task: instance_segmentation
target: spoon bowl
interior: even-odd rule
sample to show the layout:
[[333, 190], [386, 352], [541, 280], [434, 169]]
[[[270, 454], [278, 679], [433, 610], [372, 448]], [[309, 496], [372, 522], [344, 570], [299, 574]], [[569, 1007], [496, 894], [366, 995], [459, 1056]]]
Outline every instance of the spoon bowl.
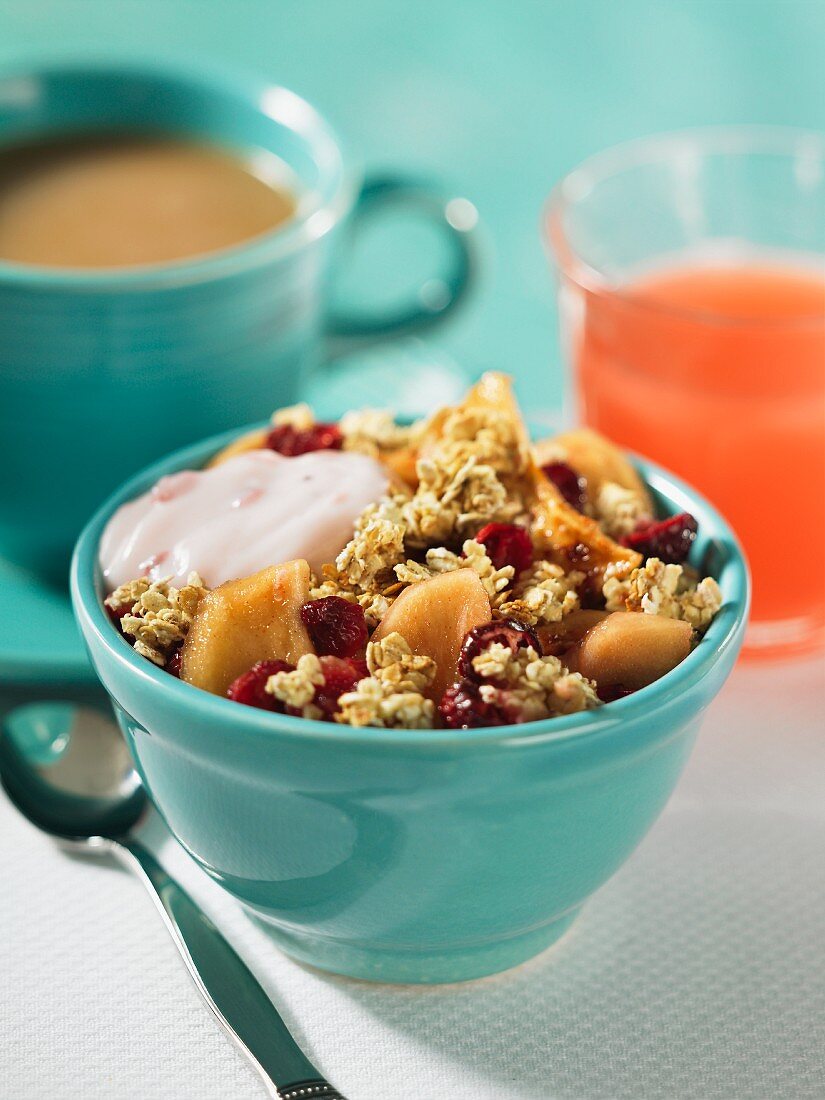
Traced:
[[13, 804], [35, 825], [56, 837], [87, 844], [96, 851], [109, 847], [102, 841], [112, 841], [125, 835], [140, 822], [148, 806], [148, 799], [116, 723], [100, 709], [63, 702], [41, 702], [18, 707], [6, 717], [0, 744], [0, 780]]

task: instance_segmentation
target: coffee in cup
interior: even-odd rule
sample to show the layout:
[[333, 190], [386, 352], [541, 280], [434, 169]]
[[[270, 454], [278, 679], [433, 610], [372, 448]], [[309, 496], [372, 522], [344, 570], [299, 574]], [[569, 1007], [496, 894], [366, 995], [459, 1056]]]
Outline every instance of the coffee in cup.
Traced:
[[170, 134], [103, 132], [12, 144], [0, 149], [0, 261], [71, 269], [116, 268], [175, 262], [220, 251], [274, 230], [294, 216], [299, 204], [294, 175], [277, 155], [260, 150], [247, 156], [218, 146]]

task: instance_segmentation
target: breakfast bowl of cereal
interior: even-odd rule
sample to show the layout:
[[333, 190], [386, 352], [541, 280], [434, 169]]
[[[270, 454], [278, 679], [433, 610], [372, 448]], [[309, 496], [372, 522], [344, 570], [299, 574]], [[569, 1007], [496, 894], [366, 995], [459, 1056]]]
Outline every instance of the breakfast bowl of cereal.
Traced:
[[81, 631], [148, 791], [175, 836], [203, 869], [268, 925], [277, 944], [299, 960], [346, 975], [382, 981], [441, 982], [473, 978], [512, 967], [558, 940], [587, 900], [624, 862], [661, 812], [689, 755], [705, 708], [722, 687], [740, 649], [749, 601], [747, 568], [733, 532], [709, 504], [676, 478], [584, 429], [533, 442], [502, 374], [487, 374], [455, 405], [407, 426], [376, 410], [351, 411], [335, 423], [318, 423], [305, 405], [278, 411], [266, 425], [184, 449], [136, 477], [102, 507], [79, 539], [72, 567], [72, 598]]

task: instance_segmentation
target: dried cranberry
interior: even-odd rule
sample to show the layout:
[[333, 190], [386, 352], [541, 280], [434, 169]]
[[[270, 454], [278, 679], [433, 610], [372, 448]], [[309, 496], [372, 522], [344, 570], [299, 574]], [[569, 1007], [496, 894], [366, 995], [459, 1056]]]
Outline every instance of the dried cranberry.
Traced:
[[234, 680], [227, 690], [227, 697], [239, 703], [267, 710], [283, 712], [285, 706], [273, 696], [265, 692], [265, 687], [269, 677], [279, 672], [294, 671], [294, 666], [282, 660], [265, 660], [257, 663], [245, 673]]
[[509, 724], [514, 720], [512, 714], [503, 706], [485, 701], [481, 696], [479, 683], [464, 678], [447, 688], [439, 704], [438, 711], [443, 724], [448, 728], [457, 729], [477, 728]]
[[168, 658], [164, 667], [169, 674], [175, 677], [180, 677], [182, 654], [182, 648], [178, 646]]
[[690, 513], [684, 512], [660, 521], [650, 520], [643, 520], [639, 522], [633, 532], [621, 539], [622, 545], [637, 551], [645, 557], [656, 557], [667, 563], [680, 564], [686, 560], [699, 528], [696, 520]]
[[325, 681], [323, 687], [316, 688], [314, 702], [324, 713], [327, 717], [332, 718], [338, 708], [338, 701], [341, 695], [352, 690], [358, 682], [368, 676], [369, 672], [366, 662], [360, 659], [343, 659], [333, 656], [322, 656], [320, 662]]
[[283, 455], [292, 457], [319, 450], [341, 450], [344, 436], [336, 423], [319, 423], [305, 429], [300, 429], [290, 424], [277, 425], [268, 433], [266, 447]]
[[463, 642], [458, 659], [458, 670], [463, 677], [478, 678], [471, 661], [475, 657], [495, 643], [500, 643], [509, 647], [513, 654], [520, 648], [531, 646], [541, 656], [542, 648], [537, 635], [530, 627], [516, 620], [499, 620], [477, 626], [468, 632]]
[[474, 539], [484, 545], [488, 556], [497, 570], [509, 565], [513, 567], [516, 575], [530, 566], [533, 560], [533, 546], [528, 531], [519, 525], [506, 523], [489, 523], [478, 532]]
[[602, 703], [609, 703], [632, 694], [634, 689], [628, 688], [620, 684], [597, 686], [597, 694]]
[[348, 658], [353, 656], [367, 644], [368, 631], [363, 610], [359, 605], [337, 596], [328, 596], [305, 603], [300, 610], [301, 618], [309, 634], [316, 652], [320, 655], [330, 655], [341, 658]]
[[556, 487], [569, 505], [580, 512], [584, 512], [586, 504], [586, 479], [578, 474], [566, 463], [560, 462], [552, 462], [542, 466], [542, 471], [545, 475]]

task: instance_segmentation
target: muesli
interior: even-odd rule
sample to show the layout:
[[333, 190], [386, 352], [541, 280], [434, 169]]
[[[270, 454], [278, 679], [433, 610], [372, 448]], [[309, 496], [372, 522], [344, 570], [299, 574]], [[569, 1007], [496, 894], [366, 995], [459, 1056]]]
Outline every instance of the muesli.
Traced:
[[264, 710], [358, 727], [467, 728], [521, 723], [594, 709], [646, 686], [675, 667], [699, 640], [723, 602], [719, 586], [687, 563], [698, 525], [691, 514], [656, 517], [650, 493], [625, 455], [608, 440], [584, 428], [532, 445], [505, 375], [486, 374], [462, 401], [410, 426], [399, 426], [387, 411], [348, 412], [338, 423], [318, 423], [307, 405], [277, 411], [269, 428], [242, 436], [214, 457], [205, 470], [174, 474], [114, 515], [101, 542], [101, 562], [110, 590], [104, 603], [116, 627], [141, 656], [194, 686]]

